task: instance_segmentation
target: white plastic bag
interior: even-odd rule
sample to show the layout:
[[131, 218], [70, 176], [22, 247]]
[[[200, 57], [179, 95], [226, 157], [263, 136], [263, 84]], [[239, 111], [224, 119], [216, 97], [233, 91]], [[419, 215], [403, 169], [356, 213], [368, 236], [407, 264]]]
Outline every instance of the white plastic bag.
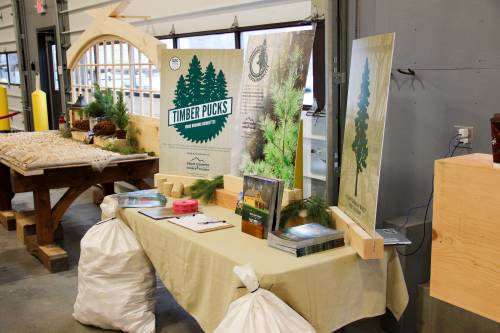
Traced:
[[249, 291], [249, 294], [245, 295], [231, 303], [228, 312], [223, 320], [215, 330], [214, 333], [231, 333], [235, 332], [244, 333], [266, 333], [270, 332], [277, 333], [312, 333], [317, 331], [302, 317], [286, 304], [271, 292], [260, 288], [253, 266], [247, 265], [234, 267], [234, 272], [240, 279]]
[[142, 333], [155, 333], [154, 297], [156, 282], [154, 270], [149, 260], [146, 256], [141, 246], [129, 228], [118, 218], [98, 223], [87, 231], [81, 242], [81, 252], [78, 270], [78, 293], [74, 308], [73, 317], [81, 323], [95, 326], [105, 329], [121, 330], [125, 332]]

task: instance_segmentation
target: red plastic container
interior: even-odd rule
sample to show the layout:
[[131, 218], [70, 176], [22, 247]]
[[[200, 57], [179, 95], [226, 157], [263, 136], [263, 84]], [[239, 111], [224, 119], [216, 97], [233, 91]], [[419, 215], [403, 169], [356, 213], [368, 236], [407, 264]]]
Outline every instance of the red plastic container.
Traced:
[[198, 211], [198, 201], [194, 199], [185, 199], [181, 200], [174, 200], [173, 203], [173, 212], [177, 214], [192, 213], [194, 213]]

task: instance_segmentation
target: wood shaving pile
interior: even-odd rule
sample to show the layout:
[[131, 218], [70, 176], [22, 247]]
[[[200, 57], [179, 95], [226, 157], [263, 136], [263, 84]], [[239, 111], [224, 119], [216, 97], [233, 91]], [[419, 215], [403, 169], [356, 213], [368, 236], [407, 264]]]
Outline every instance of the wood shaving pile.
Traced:
[[70, 139], [61, 137], [57, 131], [47, 131], [43, 132], [21, 132], [0, 134], [0, 158], [24, 170], [30, 170], [47, 168], [61, 166], [89, 164], [101, 170], [110, 163], [122, 160], [142, 159], [148, 156], [144, 154], [123, 155], [105, 150]]

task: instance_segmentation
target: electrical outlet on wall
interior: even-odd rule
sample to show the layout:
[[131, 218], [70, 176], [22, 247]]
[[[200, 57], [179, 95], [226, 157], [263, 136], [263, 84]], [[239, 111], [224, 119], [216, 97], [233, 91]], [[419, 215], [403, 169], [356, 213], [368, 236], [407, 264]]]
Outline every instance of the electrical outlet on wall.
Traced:
[[473, 127], [471, 126], [467, 126], [455, 125], [456, 135], [457, 133], [457, 139], [459, 143], [460, 144], [467, 147], [472, 147], [473, 135]]

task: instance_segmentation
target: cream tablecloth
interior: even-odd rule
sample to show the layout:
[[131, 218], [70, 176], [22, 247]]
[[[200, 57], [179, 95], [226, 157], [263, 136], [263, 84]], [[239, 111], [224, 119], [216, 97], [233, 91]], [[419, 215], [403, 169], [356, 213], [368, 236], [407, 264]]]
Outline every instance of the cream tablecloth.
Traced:
[[205, 233], [196, 233], [163, 220], [155, 221], [139, 213], [137, 209], [121, 209], [116, 213], [134, 232], [165, 285], [180, 305], [192, 315], [206, 332], [212, 332], [224, 317], [230, 303], [247, 292], [233, 272], [234, 265], [251, 263], [260, 277], [260, 286], [273, 292], [313, 325], [318, 332], [331, 332], [361, 318], [382, 315], [388, 307], [398, 319], [408, 303], [408, 295], [398, 256], [393, 248], [386, 248], [383, 260], [362, 260], [350, 246], [299, 258], [267, 246], [267, 242], [240, 232], [240, 217], [229, 210], [216, 206], [208, 206], [203, 208], [207, 215], [223, 218], [236, 226], [232, 228]]

